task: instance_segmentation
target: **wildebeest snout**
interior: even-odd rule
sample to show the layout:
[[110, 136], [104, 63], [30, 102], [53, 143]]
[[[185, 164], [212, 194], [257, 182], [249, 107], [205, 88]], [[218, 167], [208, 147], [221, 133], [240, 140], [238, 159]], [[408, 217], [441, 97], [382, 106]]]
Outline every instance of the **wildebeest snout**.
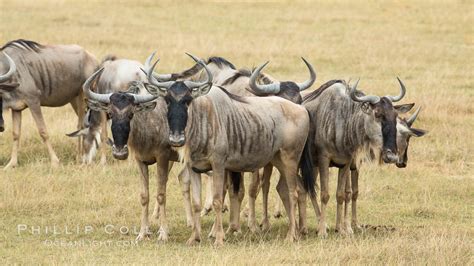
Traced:
[[397, 163], [398, 161], [398, 155], [390, 150], [384, 150], [382, 154], [382, 158], [385, 163]]
[[185, 135], [182, 133], [174, 133], [169, 135], [169, 141], [171, 145], [172, 146], [176, 147], [180, 147], [184, 145], [185, 143]]
[[126, 145], [122, 147], [118, 147], [114, 145], [112, 147], [112, 153], [114, 158], [120, 160], [124, 160], [128, 158], [128, 154], [129, 154], [128, 150], [128, 146]]

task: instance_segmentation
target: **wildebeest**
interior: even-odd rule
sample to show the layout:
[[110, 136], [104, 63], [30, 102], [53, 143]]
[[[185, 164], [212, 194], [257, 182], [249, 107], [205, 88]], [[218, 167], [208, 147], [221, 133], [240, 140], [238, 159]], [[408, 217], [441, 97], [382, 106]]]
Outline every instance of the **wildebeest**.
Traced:
[[[296, 237], [295, 208], [297, 196], [297, 174], [301, 157], [301, 167], [306, 188], [314, 192], [313, 178], [309, 155], [305, 147], [309, 125], [308, 113], [303, 107], [277, 97], [258, 98], [236, 96], [217, 86], [212, 86], [212, 75], [203, 62], [193, 57], [194, 60], [202, 65], [208, 74], [208, 79], [201, 83], [188, 83], [191, 81], [174, 81], [160, 82], [153, 77], [153, 70], [156, 63], [148, 70], [148, 81], [155, 87], [146, 87], [151, 94], [164, 97], [168, 104], [168, 123], [170, 132], [169, 143], [180, 149], [193, 189], [193, 201], [194, 219], [193, 232], [187, 244], [193, 244], [200, 241], [201, 183], [199, 173], [213, 169], [213, 206], [216, 213], [215, 234], [215, 245], [222, 245], [224, 238], [221, 209], [223, 200], [224, 182], [226, 171], [235, 172], [245, 172], [254, 171], [271, 163], [278, 169], [287, 182], [289, 202], [289, 230], [286, 238], [292, 242]], [[230, 193], [231, 204], [237, 204], [235, 187]]]
[[[128, 146], [132, 150], [141, 173], [142, 189], [140, 196], [140, 201], [142, 206], [141, 219], [141, 227], [137, 240], [141, 240], [150, 233], [148, 216], [149, 194], [149, 177], [148, 166], [157, 163], [157, 203], [154, 215], [159, 214], [160, 226], [158, 240], [167, 241], [169, 235], [165, 209], [166, 201], [166, 189], [170, 161], [178, 161], [177, 153], [171, 150], [168, 139], [169, 138], [166, 116], [166, 103], [162, 98], [154, 101], [157, 97], [148, 94], [144, 88], [145, 76], [141, 69], [143, 67], [139, 62], [121, 59], [106, 64], [91, 76], [84, 85], [85, 94], [88, 98], [90, 108], [96, 111], [106, 111], [112, 120], [111, 128], [113, 139], [112, 155], [117, 159], [123, 160], [127, 158], [129, 153]], [[98, 93], [91, 91], [91, 84], [97, 79]], [[129, 91], [124, 91], [127, 87]]]
[[[48, 150], [52, 166], [58, 165], [59, 160], [49, 140], [48, 133], [40, 106], [57, 107], [70, 103], [78, 117], [78, 130], [81, 127], [85, 110], [83, 96], [81, 87], [83, 83], [94, 71], [98, 64], [94, 56], [78, 45], [42, 45], [35, 42], [20, 39], [6, 43], [0, 50], [8, 53], [16, 63], [17, 70], [11, 78], [12, 82], [17, 84], [16, 89], [2, 93], [3, 108], [10, 108], [12, 112], [13, 147], [10, 161], [5, 168], [14, 167], [18, 164], [18, 153], [21, 125], [21, 111], [28, 107], [38, 128], [39, 133]], [[81, 147], [79, 140], [79, 152]]]
[[[303, 103], [310, 113], [311, 124], [310, 135], [314, 162], [319, 171], [321, 191], [321, 213], [319, 223], [319, 234], [323, 237], [327, 237], [326, 224], [326, 206], [329, 199], [328, 186], [328, 170], [330, 166], [339, 167], [337, 191], [336, 196], [338, 205], [337, 209], [336, 230], [352, 232], [350, 222], [347, 215], [342, 227], [342, 205], [346, 200], [345, 185], [350, 169], [357, 169], [363, 157], [371, 154], [381, 159], [386, 163], [394, 163], [398, 162], [397, 137], [397, 115], [408, 111], [413, 105], [405, 105], [395, 106], [391, 103], [399, 101], [404, 97], [406, 90], [402, 82], [398, 79], [400, 86], [400, 94], [396, 96], [367, 96], [356, 90], [358, 82], [351, 88], [344, 81], [338, 80], [329, 81], [318, 89], [305, 97]], [[317, 203], [313, 199], [313, 205]]]
[[[408, 119], [397, 117], [397, 137], [398, 159], [395, 165], [399, 168], [404, 168], [407, 166], [408, 158], [408, 154], [409, 142], [412, 137], [421, 137], [427, 134], [425, 130], [413, 128], [412, 126], [414, 122], [417, 118], [421, 108], [418, 108]], [[358, 228], [359, 226], [357, 215], [357, 202], [359, 191], [358, 186], [359, 168], [355, 167], [357, 165], [353, 165], [350, 172], [350, 178], [346, 176], [346, 187], [345, 210], [349, 209], [347, 205], [352, 198], [351, 207], [351, 212], [352, 216], [351, 221], [352, 228]], [[405, 106], [410, 109], [404, 111], [411, 109], [410, 105], [406, 105]], [[347, 215], [347, 211], [345, 211], [345, 215]], [[349, 196], [348, 193], [352, 193]]]
[[1, 96], [3, 92], [9, 92], [16, 88], [18, 84], [8, 82], [16, 71], [16, 66], [14, 61], [5, 52], [1, 53], [4, 55], [6, 60], [0, 60], [0, 74], [0, 88], [0, 132], [3, 132], [5, 128], [4, 127], [4, 121], [2, 113], [3, 109], [3, 103], [2, 98]]
[[[309, 71], [310, 78], [304, 82], [298, 83], [291, 81], [279, 81], [275, 79], [267, 74], [261, 72], [268, 62], [262, 65], [253, 71], [242, 69], [237, 70], [232, 63], [225, 59], [220, 57], [212, 57], [206, 61], [206, 65], [213, 76], [213, 84], [224, 88], [231, 93], [241, 96], [277, 96], [286, 99], [295, 103], [300, 104], [302, 100], [300, 92], [309, 88], [316, 81], [316, 73], [311, 65], [303, 57], [302, 59]], [[248, 205], [250, 209], [248, 223], [250, 230], [253, 232], [257, 230], [255, 215], [255, 200], [259, 190], [260, 179], [264, 180], [263, 184], [264, 198], [264, 217], [262, 224], [264, 229], [269, 228], [269, 223], [266, 206], [269, 189], [269, 179], [272, 173], [272, 166], [268, 165], [264, 171], [255, 170], [252, 174], [252, 180], [249, 186], [249, 200]], [[193, 67], [180, 73], [160, 75], [155, 73], [155, 77], [162, 80], [173, 79], [205, 80], [207, 77], [203, 67], [196, 63]], [[212, 205], [212, 191], [208, 187], [203, 212], [207, 213], [210, 209]], [[243, 198], [243, 191], [239, 195], [240, 202]], [[303, 232], [305, 229], [305, 224], [300, 225]], [[281, 181], [276, 189], [281, 189]], [[148, 59], [145, 65], [151, 64]], [[238, 216], [234, 220], [238, 223]], [[300, 223], [304, 222], [304, 219], [300, 219]], [[231, 210], [231, 217], [234, 216]], [[239, 227], [235, 223], [234, 226]]]

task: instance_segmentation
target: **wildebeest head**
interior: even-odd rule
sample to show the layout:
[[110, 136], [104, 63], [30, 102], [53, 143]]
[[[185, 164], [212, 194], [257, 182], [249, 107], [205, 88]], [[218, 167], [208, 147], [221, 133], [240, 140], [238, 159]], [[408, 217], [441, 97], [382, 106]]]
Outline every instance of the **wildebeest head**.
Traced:
[[269, 63], [268, 61], [264, 64], [257, 68], [252, 74], [250, 78], [250, 86], [254, 92], [260, 95], [273, 95], [281, 97], [291, 101], [298, 104], [302, 103], [302, 98], [300, 92], [307, 89], [312, 86], [316, 79], [316, 73], [311, 65], [307, 61], [306, 59], [302, 58], [308, 69], [310, 73], [310, 78], [306, 81], [301, 83], [297, 83], [292, 81], [288, 81], [278, 82], [270, 84], [261, 85], [256, 83], [256, 81], [259, 76], [262, 69]]
[[9, 92], [16, 88], [19, 84], [17, 83], [7, 83], [12, 77], [13, 75], [16, 71], [16, 66], [13, 60], [4, 52], [3, 52], [7, 60], [6, 64], [3, 64], [6, 66], [4, 70], [2, 65], [0, 65], [0, 73], [4, 73], [5, 71], [5, 74], [0, 74], [0, 132], [4, 132], [4, 121], [1, 113], [2, 111], [2, 97], [1, 97], [3, 92]]
[[407, 166], [408, 158], [408, 150], [409, 142], [411, 137], [420, 137], [426, 135], [427, 131], [421, 129], [411, 128], [418, 115], [421, 109], [422, 108], [418, 108], [416, 112], [411, 116], [407, 119], [403, 118], [398, 118], [397, 127], [397, 134], [398, 160], [396, 166], [400, 168], [404, 168]]
[[363, 103], [363, 110], [372, 117], [374, 122], [378, 125], [381, 131], [379, 135], [382, 137], [382, 158], [385, 163], [395, 163], [398, 161], [397, 136], [397, 117], [399, 113], [404, 113], [410, 110], [413, 106], [413, 104], [395, 106], [391, 103], [400, 101], [404, 96], [406, 92], [406, 88], [400, 79], [398, 79], [400, 86], [400, 94], [397, 96], [391, 96], [389, 95], [382, 97], [371, 95], [361, 95], [356, 89], [359, 81], [351, 88], [350, 95], [354, 101]]
[[[151, 95], [164, 97], [168, 107], [167, 116], [169, 128], [169, 144], [175, 147], [180, 147], [184, 145], [186, 141], [185, 134], [185, 130], [188, 118], [188, 107], [193, 100], [198, 97], [207, 94], [212, 86], [212, 75], [210, 71], [203, 60], [197, 58], [189, 54], [186, 54], [189, 56], [197, 63], [204, 67], [208, 76], [207, 81], [201, 82], [187, 81], [175, 81], [159, 82], [154, 76], [153, 72], [158, 60], [146, 71], [149, 82], [151, 86], [147, 85], [146, 88]], [[155, 54], [152, 54], [147, 61], [152, 59]]]
[[121, 160], [128, 158], [128, 148], [127, 144], [130, 131], [130, 123], [135, 113], [143, 111], [149, 111], [154, 109], [157, 103], [152, 101], [158, 98], [152, 95], [137, 95], [136, 93], [139, 88], [143, 86], [143, 82], [137, 81], [133, 82], [128, 92], [119, 92], [104, 94], [99, 94], [90, 90], [90, 87], [93, 82], [102, 72], [104, 68], [101, 68], [85, 81], [83, 89], [88, 99], [88, 104], [91, 109], [97, 111], [106, 111], [112, 122], [111, 128], [113, 139], [111, 144], [114, 158]]

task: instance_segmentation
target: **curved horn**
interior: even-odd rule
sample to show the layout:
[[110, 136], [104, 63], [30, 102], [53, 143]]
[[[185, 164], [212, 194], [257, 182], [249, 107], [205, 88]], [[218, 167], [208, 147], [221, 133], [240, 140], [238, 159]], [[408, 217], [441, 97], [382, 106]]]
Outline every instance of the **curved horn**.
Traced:
[[[171, 80], [172, 76], [171, 74], [160, 74], [153, 72], [153, 76], [156, 77], [154, 78], [163, 81], [167, 81]], [[145, 60], [144, 66], [147, 71], [151, 66], [152, 60], [156, 53], [156, 51], [153, 51], [151, 55]]]
[[363, 96], [357, 96], [356, 94], [357, 90], [356, 89], [360, 80], [361, 79], [358, 79], [354, 86], [350, 88], [350, 95], [351, 99], [357, 102], [368, 102], [374, 104], [378, 103], [380, 101], [380, 97], [371, 95]]
[[411, 115], [407, 120], [407, 122], [406, 120], [408, 126], [411, 127], [413, 123], [414, 123], [417, 118], [417, 115], [418, 117], [420, 110], [421, 112], [421, 107], [419, 107], [414, 114]]
[[16, 66], [14, 62], [9, 55], [4, 52], [3, 52], [5, 56], [7, 59], [9, 67], [9, 71], [5, 74], [0, 76], [0, 83], [3, 82], [4, 82], [10, 79], [12, 75], [16, 72]]
[[278, 82], [270, 84], [260, 85], [256, 83], [256, 81], [261, 71], [269, 62], [268, 60], [267, 62], [262, 65], [255, 70], [252, 74], [249, 81], [251, 89], [258, 93], [259, 94], [278, 94], [280, 91], [280, 83]]
[[316, 73], [311, 65], [305, 58], [301, 57], [302, 61], [303, 60], [307, 67], [310, 73], [310, 79], [302, 83], [297, 83], [298, 87], [299, 87], [300, 91], [307, 89], [312, 86], [316, 79]]
[[393, 96], [387, 95], [386, 97], [390, 99], [393, 102], [397, 102], [401, 100], [405, 95], [406, 91], [406, 88], [403, 83], [398, 76], [397, 79], [400, 85], [400, 94], [397, 96]]
[[187, 55], [193, 59], [194, 61], [204, 67], [208, 77], [207, 81], [201, 82], [188, 81], [184, 81], [185, 85], [189, 88], [191, 89], [201, 87], [207, 84], [209, 86], [213, 85], [212, 84], [213, 76], [212, 74], [206, 65], [204, 61], [188, 53], [185, 54]]
[[174, 81], [159, 82], [159, 81], [155, 79], [154, 74], [154, 69], [159, 61], [159, 59], [149, 68], [147, 68], [147, 76], [149, 83], [159, 88], [165, 88], [166, 90], [170, 88], [174, 83]]
[[91, 75], [85, 82], [83, 85], [83, 90], [86, 97], [92, 100], [93, 100], [104, 103], [110, 103], [110, 97], [113, 93], [103, 94], [99, 94], [92, 91], [91, 91], [90, 87], [93, 81], [103, 72], [104, 68], [105, 67], [102, 67]]

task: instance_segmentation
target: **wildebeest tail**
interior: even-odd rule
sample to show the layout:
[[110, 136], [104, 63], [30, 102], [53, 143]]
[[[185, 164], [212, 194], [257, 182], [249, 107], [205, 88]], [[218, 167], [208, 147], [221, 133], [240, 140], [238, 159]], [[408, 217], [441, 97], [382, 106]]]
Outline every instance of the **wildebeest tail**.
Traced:
[[240, 183], [241, 179], [242, 176], [240, 172], [230, 172], [231, 181], [233, 188], [234, 193], [238, 193], [240, 187]]
[[311, 152], [311, 145], [310, 141], [311, 139], [308, 135], [308, 137], [305, 144], [302, 155], [301, 154], [300, 165], [301, 173], [305, 190], [311, 194], [309, 195], [313, 198], [316, 197], [315, 184], [315, 177], [313, 169], [313, 164]]

